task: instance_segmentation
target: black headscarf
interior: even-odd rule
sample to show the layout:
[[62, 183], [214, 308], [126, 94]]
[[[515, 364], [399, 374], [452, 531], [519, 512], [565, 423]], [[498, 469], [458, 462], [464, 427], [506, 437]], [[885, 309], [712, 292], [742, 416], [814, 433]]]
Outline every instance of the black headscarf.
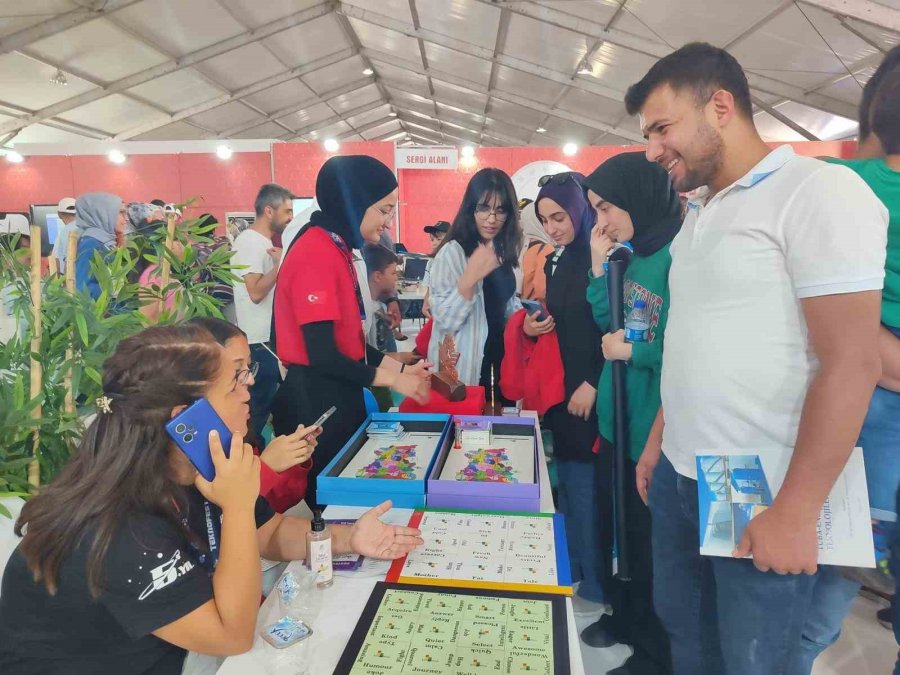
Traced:
[[585, 179], [584, 187], [591, 190], [605, 200], [629, 213], [635, 232], [631, 242], [636, 254], [642, 257], [650, 256], [661, 249], [673, 239], [679, 230], [682, 222], [680, 200], [667, 173], [659, 164], [649, 162], [643, 152], [631, 152], [617, 155], [607, 160]]
[[377, 159], [367, 156], [355, 155], [334, 157], [326, 161], [318, 173], [316, 185], [316, 199], [320, 210], [313, 212], [310, 217], [310, 223], [321, 227], [338, 235], [352, 248], [362, 249], [364, 242], [360, 233], [360, 226], [367, 209], [388, 195], [398, 186], [396, 178], [391, 170]]

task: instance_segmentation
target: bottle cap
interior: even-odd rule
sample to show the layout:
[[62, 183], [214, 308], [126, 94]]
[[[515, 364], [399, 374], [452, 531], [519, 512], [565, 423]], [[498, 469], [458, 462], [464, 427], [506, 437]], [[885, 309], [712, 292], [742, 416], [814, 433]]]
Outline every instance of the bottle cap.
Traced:
[[325, 530], [325, 523], [320, 510], [316, 510], [314, 513], [314, 517], [312, 521], [312, 526], [311, 528], [313, 532], [321, 532]]
[[637, 310], [638, 309], [646, 307], [646, 301], [642, 299], [639, 299], [635, 301], [634, 306]]

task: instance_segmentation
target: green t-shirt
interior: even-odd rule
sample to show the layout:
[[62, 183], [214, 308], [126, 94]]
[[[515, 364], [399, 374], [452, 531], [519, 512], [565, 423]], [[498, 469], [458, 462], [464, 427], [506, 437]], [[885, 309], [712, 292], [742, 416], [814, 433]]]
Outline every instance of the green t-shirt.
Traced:
[[881, 158], [854, 160], [829, 159], [830, 162], [846, 166], [857, 173], [867, 184], [886, 207], [889, 213], [889, 219], [885, 276], [882, 305], [882, 322], [886, 325], [896, 328], [900, 327], [900, 171], [895, 171]]
[[[636, 300], [643, 299], [648, 309], [650, 328], [648, 341], [634, 344], [626, 372], [626, 399], [629, 435], [629, 455], [634, 462], [638, 461], [660, 406], [660, 384], [663, 350], [663, 339], [669, 308], [668, 272], [671, 265], [670, 243], [648, 257], [634, 256], [625, 273], [624, 294], [625, 316], [631, 311]], [[599, 381], [596, 407], [601, 435], [610, 442], [614, 441], [612, 368], [610, 362], [606, 362]], [[610, 313], [606, 276], [596, 278], [589, 272], [587, 295], [596, 324], [603, 333], [610, 330]]]

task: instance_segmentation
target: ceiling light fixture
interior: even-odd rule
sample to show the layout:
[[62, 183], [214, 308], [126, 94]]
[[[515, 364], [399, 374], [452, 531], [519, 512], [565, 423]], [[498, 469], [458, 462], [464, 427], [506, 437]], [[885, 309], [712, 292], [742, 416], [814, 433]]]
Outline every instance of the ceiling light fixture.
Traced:
[[12, 150], [7, 150], [5, 154], [6, 161], [12, 163], [21, 163], [24, 161], [24, 157], [16, 151]]
[[589, 65], [586, 63], [580, 67], [577, 74], [584, 75], [593, 75], [593, 71]]
[[119, 150], [115, 149], [108, 152], [108, 159], [112, 162], [116, 164], [123, 164], [126, 160], [126, 155]]
[[67, 78], [65, 74], [62, 70], [58, 68], [54, 76], [50, 78], [50, 83], [64, 86], [68, 85]]
[[397, 117], [398, 115], [398, 113], [394, 111], [390, 111], [388, 114], [389, 117]]
[[370, 76], [374, 74], [374, 70], [371, 68], [366, 68], [361, 72], [366, 76]]
[[563, 153], [568, 156], [574, 156], [578, 151], [578, 145], [573, 142], [567, 142], [563, 147]]
[[542, 127], [538, 127], [536, 130], [536, 133], [545, 133], [546, 131], [546, 129]]
[[216, 153], [220, 159], [227, 160], [232, 157], [233, 151], [231, 147], [226, 144], [222, 144], [216, 147]]
[[474, 157], [475, 153], [475, 148], [470, 145], [466, 145], [461, 148], [461, 156], [464, 158], [470, 158]]
[[324, 141], [323, 146], [327, 152], [335, 152], [339, 150], [340, 146], [337, 140], [333, 139], [334, 138], [329, 138]]

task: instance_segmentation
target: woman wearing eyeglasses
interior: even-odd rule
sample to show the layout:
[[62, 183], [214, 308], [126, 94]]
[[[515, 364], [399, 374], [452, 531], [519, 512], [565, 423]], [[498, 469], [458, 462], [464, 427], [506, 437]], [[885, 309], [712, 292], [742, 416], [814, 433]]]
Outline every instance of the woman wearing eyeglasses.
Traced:
[[311, 214], [309, 225], [299, 233], [284, 254], [276, 286], [273, 313], [277, 356], [287, 368], [287, 375], [273, 403], [273, 426], [277, 435], [293, 434], [299, 424], [309, 425], [333, 405], [338, 410], [324, 427], [316, 452], [316, 461], [309, 474], [307, 501], [315, 504], [316, 479], [367, 417], [362, 390], [369, 386], [384, 386], [424, 403], [429, 394], [428, 363], [406, 364], [366, 345], [362, 324], [366, 314], [363, 295], [354, 265], [353, 249], [362, 249], [364, 243], [378, 243], [383, 232], [389, 227], [397, 209], [398, 187], [394, 173], [380, 161], [368, 156], [331, 157], [322, 167], [317, 177], [316, 198], [320, 209]]
[[444, 240], [437, 251], [431, 269], [431, 310], [434, 326], [428, 349], [429, 360], [437, 364], [438, 348], [445, 335], [453, 336], [460, 357], [457, 366], [459, 379], [467, 385], [483, 385], [487, 390], [488, 399], [506, 403], [499, 391], [498, 382], [504, 350], [503, 333], [506, 319], [522, 306], [515, 294], [516, 282], [513, 270], [518, 264], [522, 237], [519, 225], [516, 194], [509, 176], [499, 169], [485, 168], [476, 173], [468, 184], [459, 210]]
[[[292, 433], [275, 437], [267, 445], [256, 435], [251, 426], [245, 439], [260, 457], [260, 494], [276, 512], [283, 513], [300, 502], [305, 496], [309, 473], [321, 428], [311, 430], [300, 424]], [[235, 371], [233, 386], [235, 390], [254, 386], [260, 363], [252, 361], [250, 346], [246, 335], [239, 327], [225, 320], [209, 317], [196, 317], [186, 323], [205, 328], [226, 352], [226, 358], [234, 365]]]

